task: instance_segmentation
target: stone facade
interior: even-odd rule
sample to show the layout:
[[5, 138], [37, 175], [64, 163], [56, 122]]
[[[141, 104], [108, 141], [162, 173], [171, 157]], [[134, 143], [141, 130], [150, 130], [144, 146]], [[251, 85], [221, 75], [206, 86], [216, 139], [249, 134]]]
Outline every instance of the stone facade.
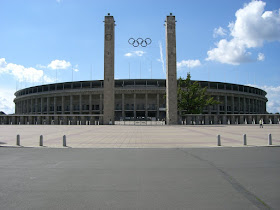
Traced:
[[[91, 116], [92, 120], [103, 122], [103, 111], [104, 107], [103, 103], [104, 85], [104, 81], [87, 81], [58, 83], [32, 87], [20, 90], [15, 93], [15, 115], [33, 115], [58, 116], [62, 115], [67, 116], [79, 116], [77, 115]], [[166, 91], [166, 80], [154, 79], [128, 80], [115, 80], [115, 102], [113, 105], [115, 115], [114, 120], [166, 120], [166, 101], [165, 97]], [[244, 114], [266, 114], [266, 92], [260, 89], [252, 87], [228, 83], [202, 81], [198, 81], [201, 87], [208, 87], [207, 93], [215, 98], [216, 100], [220, 101], [220, 105], [209, 106], [204, 108], [203, 114], [215, 115]], [[183, 116], [182, 120], [185, 120]]]

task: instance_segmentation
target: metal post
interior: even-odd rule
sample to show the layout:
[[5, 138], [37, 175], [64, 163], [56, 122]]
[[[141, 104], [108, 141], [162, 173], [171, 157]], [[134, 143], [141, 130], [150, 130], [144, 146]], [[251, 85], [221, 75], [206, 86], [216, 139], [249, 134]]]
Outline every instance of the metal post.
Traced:
[[19, 146], [20, 146], [20, 135], [17, 135], [16, 145]]
[[247, 141], [246, 134], [243, 134], [243, 143], [244, 141], [243, 145], [247, 145]]
[[268, 144], [271, 145], [272, 145], [272, 135], [270, 133], [268, 136]]
[[66, 135], [64, 135], [63, 138], [63, 146], [66, 147]]
[[218, 144], [216, 145], [221, 146], [221, 139], [220, 135], [217, 136]]
[[40, 139], [39, 146], [43, 146], [43, 135], [40, 135]]

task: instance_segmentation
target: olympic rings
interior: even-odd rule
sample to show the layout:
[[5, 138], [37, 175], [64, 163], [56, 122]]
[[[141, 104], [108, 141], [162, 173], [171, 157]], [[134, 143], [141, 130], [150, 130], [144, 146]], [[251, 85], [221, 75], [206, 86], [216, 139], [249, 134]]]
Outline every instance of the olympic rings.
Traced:
[[128, 41], [128, 43], [134, 47], [140, 47], [138, 46], [145, 47], [146, 47], [152, 43], [152, 40], [150, 38], [142, 39], [144, 38], [133, 39], [135, 38], [130, 38]]

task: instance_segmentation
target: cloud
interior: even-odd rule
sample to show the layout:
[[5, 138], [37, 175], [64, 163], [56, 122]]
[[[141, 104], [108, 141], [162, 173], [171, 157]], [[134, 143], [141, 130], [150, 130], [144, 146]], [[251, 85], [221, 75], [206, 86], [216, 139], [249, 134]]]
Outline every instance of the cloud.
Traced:
[[161, 41], [159, 41], [159, 46], [160, 58], [156, 60], [159, 61], [162, 65], [162, 70], [164, 74], [166, 74], [164, 62], [163, 54], [163, 50]]
[[127, 53], [123, 56], [130, 57], [134, 54], [130, 53]]
[[13, 114], [15, 111], [15, 103], [14, 105], [13, 101], [15, 97], [14, 95], [15, 91], [16, 90], [9, 89], [5, 89], [1, 88], [0, 95], [0, 111], [2, 111], [7, 114]]
[[258, 56], [258, 60], [260, 61], [264, 61], [265, 59], [265, 55], [263, 53], [259, 53]]
[[49, 63], [47, 67], [54, 70], [59, 69], [66, 69], [70, 67], [71, 65], [71, 63], [64, 60], [55, 60], [51, 61], [50, 65]]
[[201, 66], [201, 62], [198, 60], [182, 60], [181, 62], [177, 62], [177, 68], [180, 69], [185, 68], [183, 67], [194, 68], [200, 66]]
[[40, 64], [37, 64], [36, 67], [40, 69], [46, 69], [48, 67]]
[[248, 4], [245, 4], [243, 8], [238, 10], [235, 14], [236, 18], [235, 22], [231, 22], [228, 26], [230, 33], [230, 40], [222, 39], [216, 44], [216, 48], [212, 49], [207, 52], [208, 58], [207, 56], [206, 60], [211, 61], [216, 61], [227, 64], [238, 65], [242, 63], [251, 62], [255, 60], [251, 58], [251, 53], [247, 50], [251, 48], [262, 47], [266, 41], [280, 41], [280, 10], [276, 11], [264, 11], [266, 3], [262, 1], [253, 1]]
[[8, 74], [13, 76], [20, 82], [27, 82], [31, 83], [32, 82], [41, 82], [44, 75], [44, 81], [54, 82], [54, 79], [50, 78], [44, 74], [43, 70], [39, 70], [32, 67], [25, 67], [22, 65], [11, 63], [7, 63], [5, 59], [6, 58], [0, 58], [0, 74]]
[[129, 57], [138, 56], [140, 57], [144, 55], [146, 53], [143, 51], [133, 51], [129, 53], [127, 53], [123, 56]]
[[272, 113], [280, 112], [280, 86], [275, 86], [277, 87], [271, 86], [261, 86], [253, 85], [249, 84], [248, 86], [251, 86], [259, 88], [266, 91], [267, 93], [266, 97], [267, 97], [268, 100], [267, 105], [267, 112]]
[[63, 1], [61, 0], [56, 0], [57, 3], [61, 3]]
[[251, 53], [246, 51], [246, 48], [242, 41], [237, 39], [233, 39], [230, 41], [225, 40], [227, 39], [222, 39], [216, 44], [217, 48], [215, 48], [207, 52], [208, 56], [209, 57], [205, 60], [211, 61], [209, 60], [216, 61], [222, 63], [234, 65], [238, 65], [241, 63], [251, 62], [252, 61], [251, 57]]
[[79, 71], [78, 66], [79, 65], [74, 65], [76, 66], [72, 69], [76, 72], [78, 72]]
[[0, 58], [0, 72], [1, 70], [4, 71], [7, 65], [6, 60], [5, 62], [5, 58]]
[[268, 103], [267, 101], [267, 110], [269, 113], [273, 113], [280, 112], [280, 86], [276, 87], [270, 86], [262, 86], [264, 87], [259, 87], [267, 92]]
[[213, 37], [215, 38], [219, 36], [223, 36], [227, 35], [227, 31], [221, 27], [217, 28], [214, 29]]

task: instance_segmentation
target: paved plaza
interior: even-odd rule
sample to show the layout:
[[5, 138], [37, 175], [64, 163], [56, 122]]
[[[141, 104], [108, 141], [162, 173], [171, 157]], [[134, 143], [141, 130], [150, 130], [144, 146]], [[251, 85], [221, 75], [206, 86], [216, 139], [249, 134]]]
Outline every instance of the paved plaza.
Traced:
[[40, 135], [43, 135], [43, 139], [44, 147], [63, 148], [62, 143], [63, 135], [66, 135], [67, 146], [74, 148], [179, 148], [202, 147], [217, 147], [217, 134], [221, 135], [221, 145], [227, 147], [243, 147], [243, 134], [247, 135], [247, 146], [268, 146], [268, 134], [272, 134], [273, 146], [280, 146], [280, 125], [264, 125], [264, 128], [259, 128], [259, 125], [226, 125], [192, 126], [134, 126], [116, 125], [112, 126], [108, 125], [91, 126], [81, 125], [21, 125], [0, 125], [0, 146], [16, 146], [16, 135], [20, 134], [20, 145], [24, 147], [39, 147], [39, 143]]
[[[262, 129], [257, 125], [202, 126], [77, 126], [27, 125], [0, 125], [0, 197], [1, 209], [149, 209], [277, 209], [280, 205], [280, 178], [280, 129], [279, 125], [265, 125]], [[22, 146], [16, 146], [16, 134], [20, 134]], [[217, 134], [221, 134], [222, 146], [217, 148]], [[243, 133], [247, 133], [248, 146], [243, 146]], [[268, 146], [268, 133], [272, 134], [273, 146]], [[44, 147], [39, 147], [39, 135], [44, 137]], [[67, 137], [67, 147], [62, 147], [62, 135]]]
[[213, 209], [279, 209], [280, 203], [280, 181], [279, 177], [280, 171], [280, 147], [205, 148], [135, 149], [83, 149], [71, 148], [67, 149], [55, 148], [16, 148], [0, 147], [0, 198], [1, 210], [43, 209], [65, 209], [69, 210], [84, 209]]

